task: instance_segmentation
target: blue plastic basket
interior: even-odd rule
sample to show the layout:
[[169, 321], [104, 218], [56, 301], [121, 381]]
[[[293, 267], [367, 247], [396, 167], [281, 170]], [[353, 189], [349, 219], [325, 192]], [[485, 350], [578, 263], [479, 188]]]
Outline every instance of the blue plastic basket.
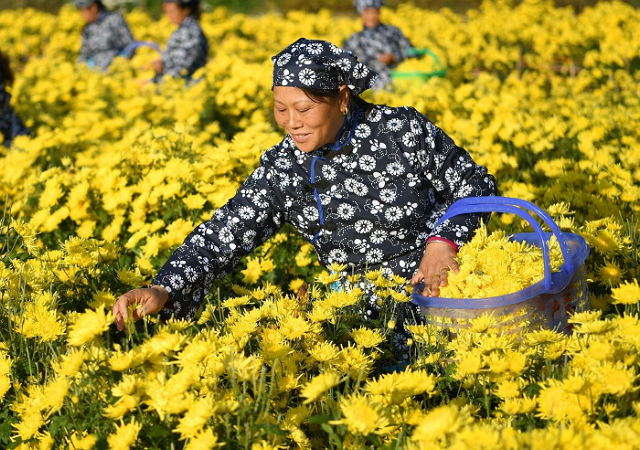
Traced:
[[[519, 199], [504, 197], [477, 197], [462, 199], [453, 204], [435, 226], [454, 216], [471, 213], [490, 212], [512, 213], [528, 221], [534, 230], [534, 233], [517, 233], [509, 237], [513, 240], [523, 242], [541, 247], [544, 261], [544, 279], [522, 290], [503, 296], [476, 299], [458, 298], [429, 297], [421, 295], [423, 285], [415, 286], [411, 301], [419, 306], [428, 323], [444, 326], [452, 331], [468, 327], [472, 320], [488, 313], [495, 318], [499, 330], [505, 332], [519, 332], [525, 329], [548, 328], [568, 332], [571, 327], [567, 319], [572, 312], [586, 310], [589, 306], [589, 297], [585, 274], [584, 263], [589, 253], [589, 248], [582, 236], [576, 234], [563, 232], [546, 212], [532, 203]], [[551, 236], [556, 236], [565, 262], [557, 273], [551, 271], [548, 243]], [[551, 232], [544, 232], [538, 222], [530, 213], [534, 213], [550, 228]]]

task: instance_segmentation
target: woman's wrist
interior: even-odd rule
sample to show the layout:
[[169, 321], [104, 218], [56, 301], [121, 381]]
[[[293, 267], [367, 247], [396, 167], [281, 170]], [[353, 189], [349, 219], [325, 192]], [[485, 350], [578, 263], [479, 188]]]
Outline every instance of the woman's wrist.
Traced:
[[163, 286], [159, 285], [153, 285], [149, 288], [155, 290], [159, 294], [163, 307], [164, 308], [170, 301], [170, 296], [168, 292]]
[[451, 246], [454, 250], [457, 253], [459, 249], [458, 245], [454, 242], [448, 239], [441, 237], [437, 236], [433, 236], [427, 239], [427, 245], [432, 242], [442, 242], [447, 244]]

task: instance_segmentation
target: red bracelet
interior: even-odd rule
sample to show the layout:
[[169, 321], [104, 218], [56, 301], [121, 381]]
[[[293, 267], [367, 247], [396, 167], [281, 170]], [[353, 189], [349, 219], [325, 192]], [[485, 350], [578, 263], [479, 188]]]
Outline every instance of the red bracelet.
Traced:
[[454, 242], [448, 239], [437, 236], [435, 236], [428, 238], [427, 243], [427, 244], [432, 241], [438, 241], [446, 243], [451, 246], [454, 250], [454, 251], [458, 252], [459, 248], [457, 244]]

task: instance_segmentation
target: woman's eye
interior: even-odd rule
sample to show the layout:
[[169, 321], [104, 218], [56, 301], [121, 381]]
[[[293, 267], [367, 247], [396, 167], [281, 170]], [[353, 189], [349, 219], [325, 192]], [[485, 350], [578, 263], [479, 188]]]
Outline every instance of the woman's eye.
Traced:
[[310, 109], [308, 108], [304, 109], [299, 109], [298, 112], [303, 113], [308, 111]]

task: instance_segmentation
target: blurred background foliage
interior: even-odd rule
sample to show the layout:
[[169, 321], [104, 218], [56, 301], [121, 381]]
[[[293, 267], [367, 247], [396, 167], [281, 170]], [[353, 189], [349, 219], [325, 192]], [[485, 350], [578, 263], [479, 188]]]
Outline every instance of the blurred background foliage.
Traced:
[[[353, 2], [349, 0], [325, 0], [314, 2], [305, 0], [203, 0], [206, 9], [219, 6], [223, 6], [233, 11], [245, 13], [259, 13], [267, 11], [282, 11], [295, 10], [316, 11], [322, 8], [349, 13], [353, 13]], [[411, 3], [419, 7], [437, 10], [445, 7], [457, 12], [463, 12], [469, 9], [477, 9], [481, 4], [483, 0], [414, 0], [407, 2], [400, 0], [387, 0], [386, 5], [393, 8], [402, 3]], [[24, 8], [29, 7], [50, 12], [57, 12], [62, 5], [69, 2], [69, 0], [0, 0], [0, 10], [5, 9]], [[135, 7], [140, 7], [155, 16], [160, 15], [162, 0], [104, 0], [104, 3], [111, 7], [126, 9], [131, 9]], [[599, 0], [555, 0], [556, 6], [573, 6], [578, 12], [584, 8], [596, 4]], [[628, 0], [625, 2], [640, 8], [640, 0]], [[518, 0], [514, 0], [509, 3], [518, 4]]]

